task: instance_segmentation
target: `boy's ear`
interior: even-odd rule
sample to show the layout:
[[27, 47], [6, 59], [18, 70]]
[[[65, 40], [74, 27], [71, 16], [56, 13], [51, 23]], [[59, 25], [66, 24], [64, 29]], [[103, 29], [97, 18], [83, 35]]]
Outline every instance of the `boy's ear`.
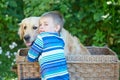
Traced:
[[58, 32], [59, 32], [60, 28], [60, 25], [58, 25], [55, 27], [55, 31]]

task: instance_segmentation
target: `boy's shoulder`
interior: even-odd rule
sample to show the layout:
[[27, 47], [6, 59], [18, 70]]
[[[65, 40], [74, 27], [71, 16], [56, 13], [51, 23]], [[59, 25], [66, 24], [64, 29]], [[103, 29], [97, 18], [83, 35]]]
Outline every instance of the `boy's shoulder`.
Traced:
[[59, 36], [59, 34], [57, 33], [45, 32], [41, 32], [39, 35], [43, 37], [46, 36]]
[[49, 33], [47, 32], [42, 32], [39, 34], [40, 36], [49, 35]]

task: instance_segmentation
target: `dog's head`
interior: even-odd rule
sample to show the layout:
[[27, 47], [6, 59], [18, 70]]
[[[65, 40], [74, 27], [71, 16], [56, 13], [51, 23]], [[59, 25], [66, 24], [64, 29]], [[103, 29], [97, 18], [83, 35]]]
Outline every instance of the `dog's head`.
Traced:
[[20, 37], [20, 39], [23, 39], [26, 45], [26, 46], [30, 47], [28, 46], [32, 46], [31, 45], [35, 39], [38, 34], [39, 21], [40, 17], [28, 17], [30, 18], [26, 18], [21, 21], [21, 23], [19, 23], [19, 27], [20, 25], [18, 32], [18, 33]]

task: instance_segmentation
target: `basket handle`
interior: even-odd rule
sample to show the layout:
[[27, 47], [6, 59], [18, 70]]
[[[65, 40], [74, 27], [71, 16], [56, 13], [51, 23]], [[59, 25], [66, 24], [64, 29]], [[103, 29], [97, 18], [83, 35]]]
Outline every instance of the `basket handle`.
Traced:
[[28, 52], [28, 49], [21, 49], [19, 52], [19, 56], [27, 56]]

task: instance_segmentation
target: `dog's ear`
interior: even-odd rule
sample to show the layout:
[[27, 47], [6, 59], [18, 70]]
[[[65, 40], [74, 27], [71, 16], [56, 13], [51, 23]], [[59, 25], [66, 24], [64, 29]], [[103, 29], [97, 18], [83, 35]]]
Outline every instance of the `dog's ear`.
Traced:
[[24, 32], [23, 28], [23, 24], [21, 23], [17, 24], [20, 26], [18, 30], [18, 34], [20, 37], [20, 39], [23, 39]]

